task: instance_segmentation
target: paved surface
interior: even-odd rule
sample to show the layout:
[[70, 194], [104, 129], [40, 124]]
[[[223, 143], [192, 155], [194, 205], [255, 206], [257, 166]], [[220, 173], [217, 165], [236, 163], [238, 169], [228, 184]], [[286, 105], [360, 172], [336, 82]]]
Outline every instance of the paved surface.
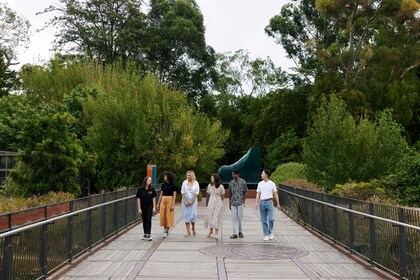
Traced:
[[229, 209], [225, 207], [223, 226], [218, 240], [206, 237], [208, 230], [203, 227], [203, 220], [206, 210], [202, 202], [198, 210], [197, 235], [190, 237], [184, 237], [186, 229], [180, 215], [181, 210], [179, 206], [175, 209], [175, 225], [167, 239], [162, 238], [162, 229], [159, 225], [159, 215], [153, 217], [152, 233], [153, 241], [142, 241], [142, 224], [134, 227], [126, 233], [86, 258], [75, 267], [68, 270], [60, 277], [53, 276], [49, 278], [68, 280], [72, 279], [85, 280], [98, 279], [111, 280], [154, 279], [230, 279], [338, 279], [342, 280], [353, 279], [384, 279], [338, 251], [309, 232], [289, 218], [283, 212], [276, 210], [274, 240], [263, 241], [262, 229], [257, 211], [253, 207], [256, 200], [248, 199], [247, 205], [244, 209], [244, 238], [228, 239], [232, 232], [232, 228]]

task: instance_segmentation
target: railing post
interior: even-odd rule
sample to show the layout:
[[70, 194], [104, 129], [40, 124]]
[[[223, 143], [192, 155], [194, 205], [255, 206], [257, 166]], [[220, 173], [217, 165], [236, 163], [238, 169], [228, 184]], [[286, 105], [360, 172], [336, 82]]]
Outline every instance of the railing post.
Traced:
[[[338, 239], [338, 215], [337, 208], [334, 207], [333, 212], [334, 218], [333, 216], [334, 220], [334, 241], [336, 242]], [[336, 198], [334, 195], [333, 204], [336, 205], [337, 205]]]
[[[106, 236], [106, 207], [108, 206], [104, 205], [106, 206], [102, 206], [101, 224], [102, 228], [102, 235], [105, 240]], [[103, 194], [103, 198], [102, 200], [104, 204], [106, 201], [106, 196], [107, 195]]]
[[42, 278], [46, 279], [48, 272], [48, 224], [45, 224], [41, 226], [40, 240], [40, 250], [39, 261], [41, 270]]
[[12, 272], [12, 259], [13, 255], [12, 248], [12, 240], [13, 236], [6, 236], [4, 240], [3, 258], [2, 261], [2, 268], [1, 279], [7, 280], [11, 280]]
[[[316, 228], [315, 221], [315, 202], [313, 201], [311, 201], [311, 226], [314, 228]], [[311, 191], [311, 198], [314, 199], [314, 192]]]
[[[90, 249], [91, 247], [91, 236], [92, 218], [92, 210], [88, 210], [86, 213], [86, 236], [87, 248]], [[91, 207], [92, 205], [92, 200], [90, 196], [89, 195], [88, 202], [88, 207]]]
[[[400, 263], [400, 279], [402, 279], [406, 277], [407, 271], [407, 249], [406, 245], [405, 228], [404, 226], [399, 226], [399, 243]], [[398, 218], [399, 222], [404, 223], [404, 209], [400, 207], [398, 209]]]
[[[71, 263], [73, 259], [73, 222], [74, 216], [71, 216], [67, 218], [66, 240], [66, 246], [68, 262]], [[74, 205], [74, 201], [70, 201], [70, 212], [73, 212]]]
[[[349, 227], [349, 250], [351, 253], [354, 249], [355, 235], [354, 218], [353, 213], [351, 212], [348, 213]], [[350, 198], [349, 200], [349, 209], [353, 209], [352, 205], [352, 201]]]
[[[114, 231], [117, 232], [118, 230], [118, 214], [117, 203], [113, 203], [113, 219]], [[119, 197], [118, 196], [117, 192], [114, 192], [114, 198], [115, 200]]]
[[[125, 200], [124, 202], [125, 216], [124, 214], [125, 220], [125, 226], [123, 227], [127, 227], [128, 223], [128, 200]], [[125, 197], [129, 196], [128, 195], [128, 192], [126, 188], [125, 193]]]
[[[321, 223], [322, 233], [325, 234], [326, 234], [325, 225], [325, 205], [323, 204], [321, 204]], [[321, 201], [324, 202], [324, 194], [321, 194]]]
[[[375, 261], [376, 263], [376, 238], [375, 223], [375, 219], [371, 218], [369, 218], [370, 236], [370, 256], [372, 265]], [[374, 205], [373, 203], [369, 203], [369, 213], [370, 215], [374, 215]]]

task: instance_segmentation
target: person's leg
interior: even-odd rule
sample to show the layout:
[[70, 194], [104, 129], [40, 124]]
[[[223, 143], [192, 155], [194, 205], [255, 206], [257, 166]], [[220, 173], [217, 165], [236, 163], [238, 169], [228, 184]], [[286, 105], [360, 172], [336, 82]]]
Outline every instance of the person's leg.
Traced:
[[153, 213], [153, 209], [152, 208], [150, 209], [149, 210], [147, 214], [148, 228], [148, 232], [149, 236], [151, 234], [152, 222]]
[[190, 236], [191, 235], [190, 228], [190, 223], [188, 222], [185, 223], [186, 227], [186, 232], [187, 232], [186, 236]]
[[231, 214], [233, 230], [233, 235], [238, 235], [238, 207], [236, 206], [231, 206]]
[[238, 206], [238, 233], [242, 233], [243, 232], [242, 229], [243, 212], [243, 205], [239, 205], [241, 206]]
[[147, 232], [147, 224], [146, 219], [147, 221], [147, 217], [146, 213], [147, 214], [145, 209], [142, 209], [142, 213], [141, 215], [142, 219], [142, 223], [144, 235], [145, 235], [149, 234]]
[[267, 214], [267, 209], [265, 201], [260, 201], [259, 210], [260, 208], [260, 216], [262, 225], [263, 233], [265, 237], [269, 235], [268, 231]]
[[215, 229], [215, 231], [214, 238], [217, 239], [218, 237], [219, 229]]
[[195, 222], [191, 222], [192, 227], [192, 231], [193, 235], [196, 235], [195, 226]]
[[271, 200], [268, 204], [267, 202], [267, 209], [268, 227], [268, 232], [270, 236], [273, 232], [274, 220], [274, 209], [272, 201]]

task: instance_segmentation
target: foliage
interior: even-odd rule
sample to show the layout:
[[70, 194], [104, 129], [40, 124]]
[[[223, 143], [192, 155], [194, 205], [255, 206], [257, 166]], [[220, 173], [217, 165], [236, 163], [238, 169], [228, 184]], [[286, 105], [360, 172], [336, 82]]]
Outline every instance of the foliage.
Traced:
[[0, 48], [0, 98], [9, 94], [14, 87], [14, 85], [16, 82], [16, 72], [12, 70], [9, 68], [5, 59], [4, 51]]
[[390, 175], [383, 179], [382, 183], [387, 189], [399, 202], [405, 205], [420, 207], [420, 153], [413, 150], [409, 153], [408, 153], [404, 159], [393, 174]]
[[142, 42], [144, 42], [144, 34], [145, 16], [141, 11], [141, 2], [134, 0], [120, 0], [116, 1], [98, 0], [81, 1], [67, 0], [59, 0], [60, 4], [52, 5], [40, 13], [46, 13], [53, 12], [60, 15], [54, 17], [48, 22], [46, 26], [56, 26], [57, 30], [55, 43], [57, 48], [61, 50], [68, 46], [67, 53], [81, 54], [86, 55], [90, 59], [94, 58], [99, 61], [106, 63], [115, 63], [119, 58], [138, 57], [142, 55]]
[[[262, 158], [265, 165], [275, 168], [278, 163], [286, 162], [286, 157], [291, 157], [290, 160], [298, 160], [299, 156], [297, 155], [301, 149], [300, 140], [304, 135], [306, 127], [307, 109], [306, 103], [307, 99], [306, 95], [301, 93], [299, 88], [292, 90], [284, 89], [273, 92], [267, 95], [264, 99], [258, 100], [259, 106], [252, 114], [252, 128], [251, 133], [254, 145], [261, 147], [262, 154], [267, 156]], [[288, 143], [284, 142], [287, 138]]]
[[162, 85], [152, 76], [141, 77], [134, 68], [115, 68], [107, 67], [104, 71], [97, 87], [101, 89], [95, 99], [89, 98], [83, 113], [88, 117], [87, 123], [91, 123], [86, 140], [90, 148], [96, 153], [98, 162], [97, 169], [98, 183], [100, 188], [111, 188], [121, 185], [131, 185], [143, 178], [143, 168], [149, 163], [157, 164], [160, 170], [170, 170], [177, 172], [194, 168], [199, 172], [210, 173], [214, 170], [215, 160], [223, 156], [223, 144], [227, 135], [222, 129], [219, 122], [211, 122], [208, 118], [196, 113], [187, 106], [185, 96]]
[[207, 93], [214, 77], [213, 67], [215, 62], [214, 55], [214, 50], [205, 44], [203, 17], [195, 1], [191, 0], [185, 1], [153, 0], [149, 2], [148, 13], [144, 12], [143, 2], [134, 0], [90, 0], [86, 1], [60, 0], [60, 5], [52, 5], [41, 13], [58, 12], [60, 16], [55, 16], [47, 25], [57, 26], [56, 41], [57, 48], [63, 50], [68, 47], [67, 54], [72, 53], [76, 57], [83, 57], [96, 60], [104, 64], [132, 61], [141, 69], [142, 76], [149, 72], [156, 75], [160, 81], [173, 88], [187, 92], [190, 101], [194, 101]]
[[150, 65], [148, 69], [158, 77], [160, 81], [176, 89], [181, 90], [187, 93], [189, 101], [196, 100], [207, 94], [213, 82], [215, 74], [213, 70], [215, 63], [215, 57], [214, 50], [205, 44], [205, 29], [203, 21], [203, 16], [198, 6], [194, 0], [150, 0], [150, 10], [147, 16], [148, 23], [147, 32], [148, 47], [146, 53], [147, 60]]
[[271, 144], [267, 146], [267, 153], [266, 160], [268, 168], [274, 168], [280, 164], [288, 162], [296, 162], [300, 160], [301, 146], [301, 139], [299, 139], [292, 128], [284, 133]]
[[27, 107], [25, 111], [15, 112], [14, 118], [8, 120], [8, 128], [15, 137], [12, 148], [23, 150], [16, 157], [16, 165], [9, 173], [8, 193], [17, 196], [29, 197], [35, 195], [41, 195], [53, 191], [59, 191], [70, 192], [77, 196], [80, 192], [80, 188], [76, 181], [79, 170], [86, 160], [86, 156], [82, 149], [81, 145], [75, 134], [70, 131], [75, 118], [66, 113], [60, 114], [45, 106], [46, 107], [31, 108]]
[[315, 0], [296, 0], [283, 6], [279, 14], [270, 19], [269, 25], [265, 28], [265, 32], [284, 48], [288, 57], [292, 59], [296, 65], [295, 69], [298, 74], [303, 77], [305, 83], [311, 83], [314, 78], [316, 79], [322, 76], [324, 69], [321, 59], [319, 55], [322, 49], [332, 44], [337, 41], [338, 33], [337, 28], [324, 16], [317, 11], [315, 5]]
[[286, 85], [286, 76], [280, 67], [276, 67], [269, 57], [265, 59], [259, 58], [252, 60], [249, 55], [249, 52], [244, 50], [239, 50], [233, 53], [229, 52], [221, 54], [217, 54], [216, 59], [216, 70], [218, 74], [215, 88], [217, 92], [234, 94], [238, 96], [251, 96], [260, 97], [268, 93], [276, 90]]
[[385, 111], [379, 114], [375, 122], [371, 122], [368, 118], [361, 118], [358, 122], [347, 112], [343, 101], [334, 97], [320, 108], [312, 126], [308, 130], [308, 135], [304, 142], [303, 156], [305, 161], [308, 179], [324, 186], [329, 190], [333, 189], [336, 184], [343, 184], [350, 180], [357, 182], [368, 181], [373, 178], [381, 178], [392, 173], [403, 158], [407, 150], [408, 146], [401, 134], [402, 130], [392, 119], [390, 111]]
[[0, 213], [5, 213], [18, 211], [40, 206], [51, 204], [60, 203], [60, 202], [73, 200], [75, 198], [73, 194], [69, 193], [61, 192], [50, 192], [40, 196], [35, 196], [28, 198], [17, 197], [9, 198], [4, 197], [0, 195]]
[[338, 184], [330, 193], [330, 194], [344, 197], [349, 198], [361, 200], [366, 200], [374, 196], [379, 198], [382, 197], [386, 197], [385, 191], [382, 187], [381, 183], [377, 179], [373, 179], [368, 182], [357, 182], [359, 183], [351, 182], [342, 185]]
[[305, 189], [313, 191], [322, 192], [322, 187], [316, 184], [305, 179], [288, 179], [283, 182], [284, 186], [285, 185], [298, 188]]
[[10, 65], [15, 64], [13, 60], [17, 59], [17, 52], [20, 46], [27, 47], [29, 40], [29, 34], [30, 25], [29, 21], [19, 15], [4, 3], [0, 3], [0, 50], [3, 52], [0, 56], [7, 69]]
[[54, 59], [53, 59], [45, 66], [35, 66], [27, 65], [22, 69], [21, 74], [23, 85], [23, 89], [25, 94], [32, 103], [36, 104], [45, 103], [57, 105], [63, 102], [64, 96], [70, 94], [72, 90], [78, 87], [91, 87], [100, 79], [102, 71], [102, 66], [94, 61], [85, 60], [76, 62], [57, 55]]
[[293, 162], [289, 162], [278, 166], [274, 172], [272, 174], [270, 178], [272, 180], [278, 184], [283, 183], [288, 180], [293, 179], [306, 179], [305, 169], [305, 165], [301, 163]]

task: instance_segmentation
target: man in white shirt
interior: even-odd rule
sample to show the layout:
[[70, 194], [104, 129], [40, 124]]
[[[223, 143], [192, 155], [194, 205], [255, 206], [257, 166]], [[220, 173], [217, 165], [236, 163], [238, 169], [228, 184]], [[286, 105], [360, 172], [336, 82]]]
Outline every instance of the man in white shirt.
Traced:
[[276, 201], [277, 206], [280, 211], [280, 207], [279, 200], [275, 183], [269, 179], [271, 173], [268, 169], [264, 169], [261, 174], [262, 181], [259, 182], [256, 193], [256, 203], [255, 208], [260, 210], [260, 214], [262, 226], [264, 237], [264, 241], [267, 241], [273, 239], [274, 215], [273, 196]]

